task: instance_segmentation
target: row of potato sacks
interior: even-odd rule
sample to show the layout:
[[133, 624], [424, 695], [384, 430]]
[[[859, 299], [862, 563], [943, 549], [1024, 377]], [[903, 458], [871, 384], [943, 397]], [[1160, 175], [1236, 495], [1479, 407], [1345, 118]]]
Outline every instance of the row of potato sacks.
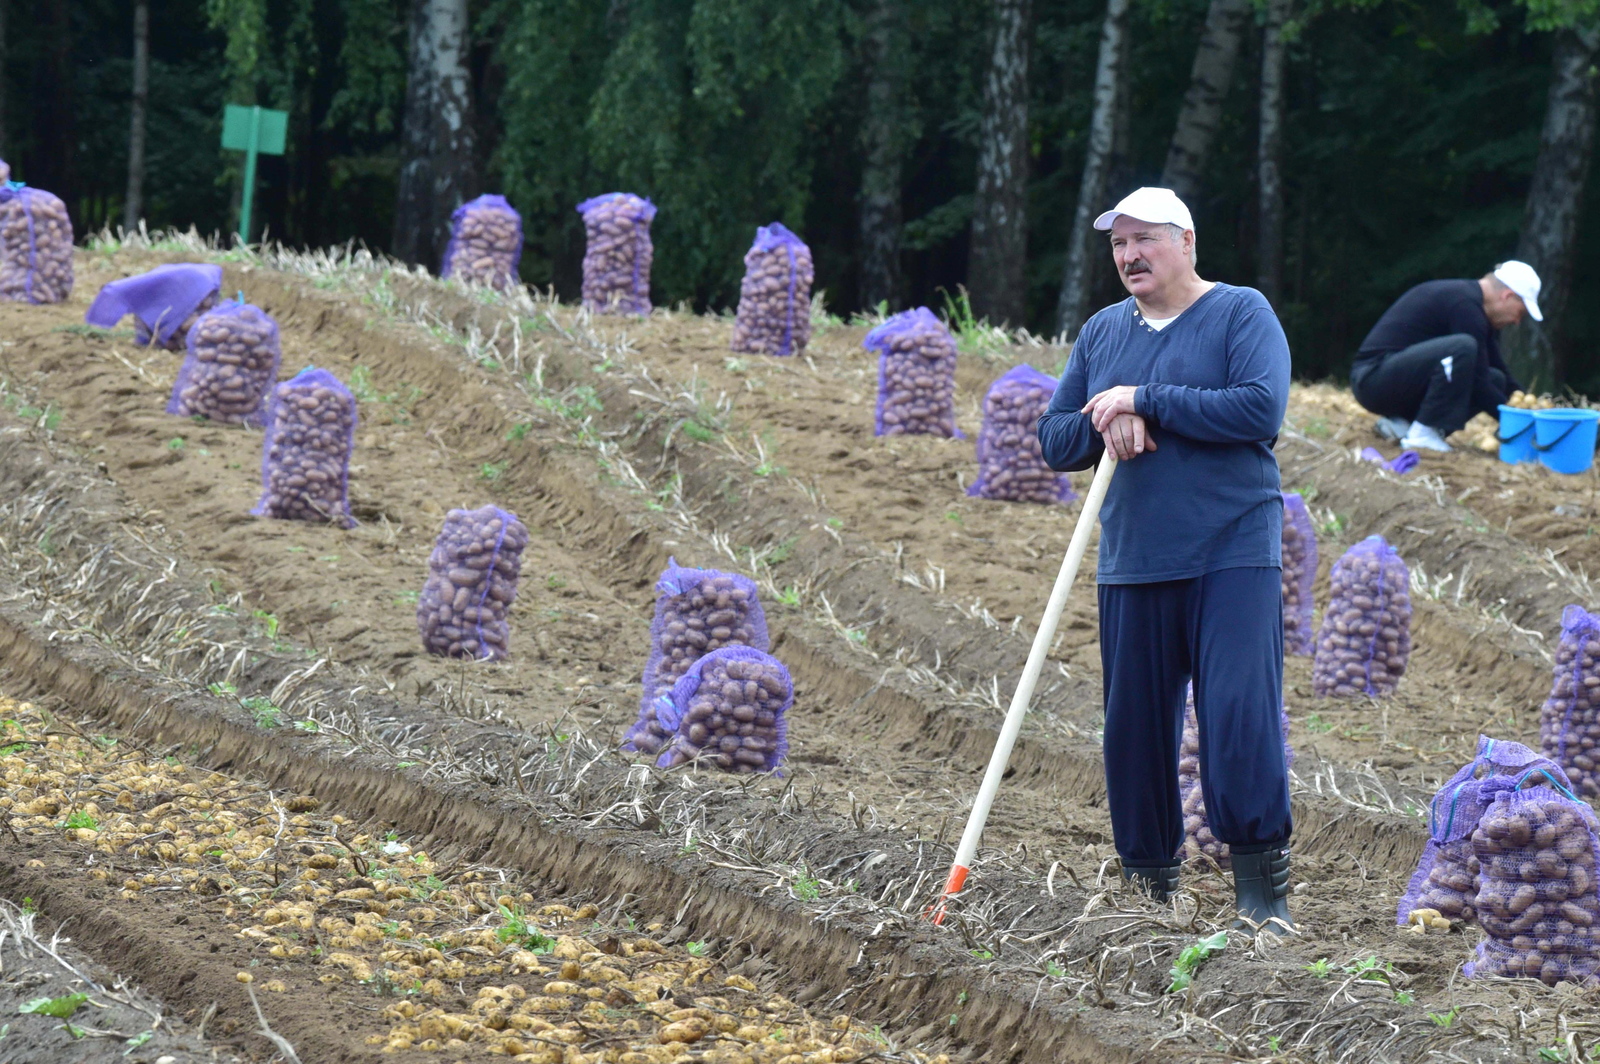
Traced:
[[74, 232], [68, 212], [62, 200], [50, 192], [12, 181], [10, 166], [0, 159], [0, 301], [40, 304], [62, 302], [70, 296], [74, 282], [73, 261]]

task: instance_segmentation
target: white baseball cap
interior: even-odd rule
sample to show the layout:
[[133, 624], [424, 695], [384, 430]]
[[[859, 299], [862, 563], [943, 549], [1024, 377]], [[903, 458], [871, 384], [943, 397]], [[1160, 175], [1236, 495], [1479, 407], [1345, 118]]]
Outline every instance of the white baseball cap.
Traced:
[[[1172, 190], [1158, 187], [1140, 187], [1119, 201], [1114, 208], [1101, 214], [1094, 222], [1094, 229], [1103, 231], [1110, 230], [1119, 216], [1124, 215], [1146, 223], [1172, 224], [1187, 230], [1194, 230], [1192, 215], [1187, 207]], [[1535, 278], [1535, 292], [1537, 289], [1537, 278]]]
[[1537, 300], [1542, 286], [1541, 280], [1536, 271], [1528, 264], [1517, 260], [1508, 260], [1495, 267], [1492, 275], [1521, 298], [1534, 321], [1543, 321], [1543, 316]]

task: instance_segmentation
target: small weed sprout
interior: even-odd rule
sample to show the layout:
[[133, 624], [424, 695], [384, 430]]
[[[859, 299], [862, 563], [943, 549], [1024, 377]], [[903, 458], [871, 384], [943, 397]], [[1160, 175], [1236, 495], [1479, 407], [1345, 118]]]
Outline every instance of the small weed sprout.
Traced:
[[80, 810], [72, 813], [62, 822], [61, 827], [67, 830], [85, 829], [90, 830], [98, 830], [98, 824], [95, 818], [86, 811]]
[[686, 949], [692, 956], [699, 957], [705, 956], [708, 950], [708, 943], [701, 941], [691, 941], [686, 944]]
[[529, 922], [521, 905], [509, 904], [502, 901], [498, 907], [503, 923], [495, 933], [498, 940], [504, 943], [512, 944], [536, 954], [547, 954], [553, 951], [556, 945], [555, 939], [545, 935]]
[[1172, 981], [1168, 988], [1168, 993], [1180, 992], [1190, 987], [1199, 968], [1216, 953], [1227, 947], [1227, 931], [1219, 931], [1182, 950], [1171, 970]]
[[282, 710], [265, 697], [261, 696], [253, 696], [240, 700], [240, 704], [249, 711], [258, 726], [264, 728], [275, 728], [282, 725]]

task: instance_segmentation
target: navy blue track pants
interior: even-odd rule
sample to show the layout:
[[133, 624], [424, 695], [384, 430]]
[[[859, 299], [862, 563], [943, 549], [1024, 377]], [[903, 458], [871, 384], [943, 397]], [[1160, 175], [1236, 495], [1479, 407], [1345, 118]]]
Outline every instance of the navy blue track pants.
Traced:
[[1246, 567], [1220, 570], [1190, 580], [1099, 586], [1105, 709], [1104, 753], [1109, 807], [1116, 846], [1125, 868], [1167, 865], [1177, 858], [1185, 835], [1177, 778], [1187, 683], [1193, 679], [1200, 738], [1200, 774], [1208, 821], [1214, 835], [1237, 853], [1257, 853], [1287, 844], [1292, 828], [1281, 725], [1283, 644], [1280, 568]]

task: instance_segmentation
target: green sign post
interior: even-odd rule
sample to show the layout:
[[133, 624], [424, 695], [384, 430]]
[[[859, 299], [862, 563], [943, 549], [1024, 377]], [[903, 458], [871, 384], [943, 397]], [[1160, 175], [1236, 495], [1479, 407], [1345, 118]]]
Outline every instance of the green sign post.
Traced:
[[246, 152], [239, 229], [240, 239], [248, 245], [250, 229], [258, 154], [281, 155], [285, 152], [288, 112], [254, 106], [241, 106], [229, 104], [225, 109], [222, 133], [222, 147], [227, 150], [238, 150]]

